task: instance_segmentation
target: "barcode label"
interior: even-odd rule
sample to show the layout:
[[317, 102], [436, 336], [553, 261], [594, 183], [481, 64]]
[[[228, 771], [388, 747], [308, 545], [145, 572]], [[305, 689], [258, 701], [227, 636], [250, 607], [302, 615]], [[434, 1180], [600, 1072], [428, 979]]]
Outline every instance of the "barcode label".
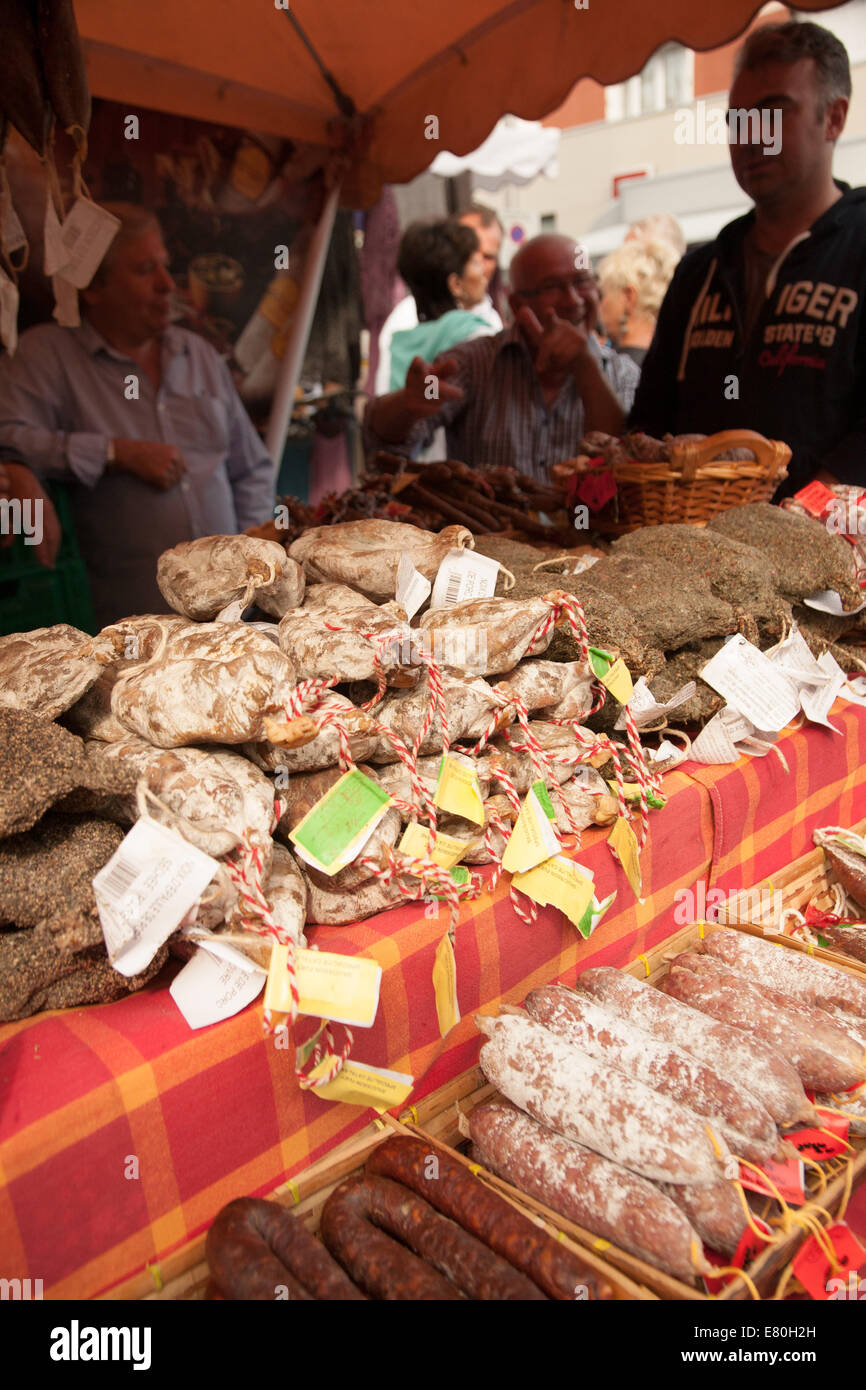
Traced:
[[445, 601], [445, 606], [456, 604], [460, 598], [461, 584], [461, 573], [454, 571], [450, 571], [446, 590]]
[[104, 875], [100, 880], [100, 888], [106, 898], [113, 903], [118, 902], [133, 885], [139, 874], [139, 867], [135, 864], [122, 858], [115, 858], [114, 862], [108, 866]]

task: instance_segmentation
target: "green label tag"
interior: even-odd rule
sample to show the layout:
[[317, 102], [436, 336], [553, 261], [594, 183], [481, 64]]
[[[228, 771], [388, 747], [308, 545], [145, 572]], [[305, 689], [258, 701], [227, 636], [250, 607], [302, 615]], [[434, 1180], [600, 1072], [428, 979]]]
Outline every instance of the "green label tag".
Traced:
[[[457, 865], [448, 869], [449, 875], [454, 883], [460, 888], [466, 887], [470, 881], [470, 874], [468, 869], [461, 865]], [[444, 900], [441, 894], [431, 893], [431, 897], [438, 902]]]
[[820, 948], [831, 949], [830, 944], [828, 940], [819, 933], [817, 936], [817, 941]]
[[290, 838], [305, 861], [327, 873], [335, 873], [356, 857], [365, 841], [385, 812], [392, 799], [385, 790], [356, 768], [347, 773], [323, 796], [290, 834]]
[[604, 650], [593, 647], [588, 647], [590, 663], [595, 674], [599, 678], [606, 674], [614, 659], [612, 655]]
[[531, 789], [535, 794], [543, 810], [550, 820], [556, 820], [556, 813], [548, 793], [545, 783], [539, 779], [532, 784]]

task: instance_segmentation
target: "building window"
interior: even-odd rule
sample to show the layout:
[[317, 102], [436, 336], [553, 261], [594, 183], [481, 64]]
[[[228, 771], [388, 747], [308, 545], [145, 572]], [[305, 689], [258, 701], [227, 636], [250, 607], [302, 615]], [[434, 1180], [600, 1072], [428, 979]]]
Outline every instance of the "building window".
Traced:
[[679, 44], [666, 44], [653, 55], [640, 73], [624, 82], [605, 88], [605, 117], [609, 121], [656, 113], [684, 104], [693, 98], [693, 53]]
[[556, 231], [556, 213], [549, 213], [547, 214], [542, 214], [540, 218], [540, 233], [550, 233]]

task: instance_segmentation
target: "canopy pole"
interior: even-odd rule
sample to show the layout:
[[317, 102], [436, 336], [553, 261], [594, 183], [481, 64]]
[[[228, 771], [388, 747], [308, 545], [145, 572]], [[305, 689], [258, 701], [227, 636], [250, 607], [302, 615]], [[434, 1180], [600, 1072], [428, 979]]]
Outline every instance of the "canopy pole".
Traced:
[[279, 467], [294, 403], [294, 395], [309, 337], [322, 279], [326, 257], [338, 205], [341, 182], [339, 178], [328, 191], [321, 214], [309, 247], [303, 280], [276, 386], [264, 444], [278, 469]]

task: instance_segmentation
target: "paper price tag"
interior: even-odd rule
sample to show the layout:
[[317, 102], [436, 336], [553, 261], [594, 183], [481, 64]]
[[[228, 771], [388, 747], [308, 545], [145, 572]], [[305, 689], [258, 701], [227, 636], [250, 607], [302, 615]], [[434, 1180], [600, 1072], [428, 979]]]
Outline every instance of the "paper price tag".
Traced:
[[699, 673], [701, 678], [721, 694], [731, 706], [759, 729], [766, 732], [780, 732], [799, 712], [799, 701], [795, 687], [757, 647], [747, 641], [740, 633], [731, 638]]
[[849, 1146], [842, 1137], [830, 1133], [826, 1133], [821, 1129], [806, 1128], [790, 1133], [785, 1136], [805, 1158], [818, 1162], [824, 1162], [849, 1150]]
[[[767, 1235], [768, 1240], [763, 1240], [748, 1226], [741, 1237], [734, 1253], [730, 1258], [704, 1247], [704, 1254], [709, 1262], [717, 1266], [727, 1266], [738, 1269], [743, 1269], [766, 1250], [773, 1234], [771, 1228], [759, 1218], [753, 1216], [754, 1224]], [[703, 1276], [703, 1281], [707, 1292], [716, 1295], [729, 1283], [736, 1280], [736, 1275], [731, 1274], [719, 1277]]]
[[618, 817], [607, 842], [615, 850], [636, 898], [642, 899], [642, 876], [639, 859], [639, 851], [636, 837], [629, 822], [622, 817]]
[[838, 1222], [824, 1229], [833, 1248], [838, 1266], [835, 1270], [813, 1235], [808, 1238], [792, 1262], [792, 1272], [813, 1299], [820, 1301], [852, 1298], [857, 1301], [862, 1297], [857, 1272], [866, 1260], [866, 1250], [845, 1222]]
[[[470, 882], [470, 874], [467, 868], [459, 864], [448, 869], [449, 876], [454, 884], [461, 890], [467, 887]], [[430, 896], [434, 901], [445, 901], [444, 895], [431, 891]]]
[[[372, 959], [318, 951], [302, 950], [295, 953], [296, 982], [299, 994], [298, 1013], [364, 1028], [373, 1026], [378, 1006], [383, 968]], [[290, 1013], [291, 1005], [287, 967], [288, 948], [278, 943], [273, 946], [264, 1003], [266, 1009], [274, 1013]]]
[[93, 879], [93, 887], [107, 949], [112, 966], [129, 978], [144, 969], [197, 901], [219, 867], [216, 861], [190, 844], [178, 834], [147, 817], [142, 817], [135, 824], [112, 857]]
[[[437, 832], [432, 850], [429, 856], [436, 863], [445, 868], [450, 868], [457, 864], [469, 847], [465, 841]], [[424, 858], [428, 856], [428, 833], [420, 824], [413, 822], [406, 829], [398, 846], [398, 851], [414, 858]]]
[[46, 276], [51, 277], [64, 269], [69, 258], [62, 241], [61, 226], [54, 205], [50, 190], [47, 190], [46, 207], [43, 228], [44, 251], [43, 268]]
[[[380, 1114], [404, 1103], [413, 1089], [415, 1079], [411, 1075], [374, 1067], [358, 1062], [348, 1061], [332, 1081], [321, 1087], [317, 1087], [314, 1094], [322, 1099], [374, 1109]], [[309, 1073], [309, 1079], [314, 1081], [327, 1073], [328, 1064], [326, 1059]]]
[[436, 788], [433, 799], [435, 804], [443, 810], [462, 817], [480, 825], [484, 823], [483, 800], [475, 770], [460, 763], [453, 758], [445, 756], [441, 760]]
[[0, 245], [7, 259], [12, 260], [17, 253], [28, 246], [27, 236], [13, 205], [10, 188], [3, 168], [0, 172]]
[[866, 602], [851, 610], [846, 610], [843, 606], [839, 594], [835, 591], [821, 591], [804, 599], [803, 603], [811, 608], [837, 616], [852, 617], [866, 608]]
[[65, 259], [63, 264], [54, 268], [78, 290], [88, 287], [109, 246], [114, 239], [121, 225], [120, 220], [87, 198], [79, 197], [68, 212], [60, 229], [60, 241]]
[[601, 679], [607, 672], [613, 663], [614, 659], [613, 655], [602, 649], [593, 647], [589, 647], [588, 651], [590, 663], [595, 676]]
[[[626, 800], [631, 803], [639, 803], [640, 797], [640, 788], [638, 783], [623, 783], [623, 789]], [[659, 796], [649, 787], [647, 793], [647, 805], [653, 809], [662, 809], [666, 803], [665, 798]], [[617, 795], [617, 783], [613, 780], [608, 780], [608, 784], [613, 794]]]
[[447, 933], [440, 942], [436, 950], [432, 975], [437, 1016], [440, 1034], [444, 1038], [461, 1020], [457, 996], [457, 986], [456, 963], [451, 939]]
[[551, 905], [560, 909], [579, 930], [594, 897], [593, 882], [574, 862], [562, 855], [557, 855], [523, 873], [514, 873], [512, 880], [513, 885], [541, 906]]
[[430, 603], [430, 609], [447, 607], [473, 599], [492, 596], [495, 590], [499, 567], [499, 562], [468, 549], [451, 549], [441, 564], [434, 582]]
[[[666, 715], [695, 695], [696, 687], [695, 682], [689, 682], [681, 688], [666, 702], [657, 701], [649, 689], [645, 677], [639, 677], [628, 704], [636, 728], [640, 729]], [[614, 727], [623, 730], [626, 726], [624, 710], [618, 717]]]
[[836, 497], [832, 490], [825, 483], [815, 480], [794, 494], [794, 500], [798, 502], [815, 518], [822, 518], [828, 511], [832, 503], [836, 501]]
[[615, 890], [600, 902], [594, 895], [582, 919], [577, 925], [578, 930], [583, 938], [587, 940], [597, 927], [602, 918], [616, 898]]
[[816, 1112], [820, 1118], [822, 1128], [830, 1131], [838, 1138], [847, 1140], [849, 1136], [850, 1122], [848, 1118], [843, 1115], [826, 1110], [820, 1107], [816, 1107]]
[[431, 594], [431, 583], [414, 566], [411, 558], [407, 552], [402, 551], [396, 579], [396, 601], [404, 610], [410, 621]]
[[631, 676], [623, 659], [619, 657], [600, 678], [601, 682], [610, 692], [618, 702], [624, 705], [628, 703], [634, 692]]
[[55, 305], [52, 316], [60, 326], [75, 327], [80, 326], [80, 317], [78, 293], [74, 286], [59, 274], [52, 277], [52, 287], [55, 299]]
[[356, 768], [346, 773], [313, 807], [289, 835], [299, 855], [305, 862], [329, 875], [335, 874], [356, 858], [391, 804], [391, 798], [380, 786]]
[[191, 1029], [197, 1029], [221, 1021], [236, 1014], [257, 998], [265, 985], [266, 973], [240, 952], [222, 944], [219, 956], [201, 947], [174, 979], [169, 992]]
[[539, 781], [531, 786], [525, 798], [502, 858], [502, 867], [510, 873], [522, 873], [558, 854], [561, 848], [561, 842], [551, 822], [552, 805], [543, 782]]
[[769, 1185], [762, 1181], [762, 1173], [767, 1175], [789, 1205], [799, 1206], [804, 1204], [806, 1197], [804, 1184], [805, 1166], [801, 1160], [790, 1158], [780, 1161], [770, 1159], [765, 1161], [757, 1173], [754, 1168], [740, 1167], [739, 1180], [745, 1188], [772, 1197], [776, 1196]]

